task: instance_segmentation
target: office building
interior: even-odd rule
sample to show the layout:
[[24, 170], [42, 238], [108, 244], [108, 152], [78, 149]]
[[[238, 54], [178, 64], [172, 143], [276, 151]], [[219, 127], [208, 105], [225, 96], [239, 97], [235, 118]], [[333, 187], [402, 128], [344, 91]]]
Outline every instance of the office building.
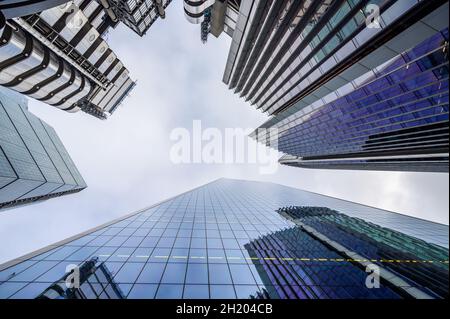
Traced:
[[53, 128], [28, 111], [26, 98], [15, 92], [0, 87], [0, 210], [32, 203], [81, 191], [86, 188], [86, 184], [57, 134]]
[[110, 47], [105, 39], [108, 32], [122, 22], [138, 35], [142, 37], [159, 17], [165, 17], [165, 9], [172, 0], [139, 1], [129, 0], [73, 0], [59, 5], [55, 7], [6, 20], [5, 24], [0, 26], [0, 84], [50, 105], [69, 112], [83, 111], [98, 118], [103, 119], [114, 112], [136, 84], [130, 77], [128, 69]]
[[[124, 299], [123, 293], [115, 283], [110, 272], [104, 263], [98, 263], [98, 258], [93, 258], [85, 262], [78, 267], [74, 268], [69, 271], [59, 280], [53, 284], [35, 299]], [[76, 284], [75, 284], [76, 280], [80, 281]]]
[[435, 34], [417, 46], [407, 51], [315, 102], [293, 113], [279, 114], [260, 127], [277, 129], [276, 141], [266, 134], [257, 134], [263, 130], [258, 130], [251, 135], [266, 145], [276, 144], [276, 148], [286, 154], [279, 162], [289, 166], [308, 168], [380, 170], [436, 172], [449, 172], [449, 151], [448, 38], [448, 27], [442, 31]]
[[[294, 1], [255, 1], [198, 1], [202, 6], [185, 5], [186, 15], [191, 23], [202, 23], [201, 29], [214, 35], [225, 26], [232, 40], [223, 80], [231, 89], [260, 110], [273, 117], [260, 128], [275, 128], [279, 131], [278, 141], [269, 140], [271, 136], [253, 133], [257, 140], [286, 154], [280, 162], [291, 166], [313, 168], [448, 172], [448, 0], [417, 1], [391, 0], [369, 1], [350, 0]], [[238, 9], [238, 15], [223, 19], [223, 12], [231, 12], [232, 8]]]
[[[94, 259], [96, 264], [103, 264], [109, 270], [113, 284], [129, 299], [152, 298], [188, 299], [203, 298], [297, 298], [301, 299], [332, 298], [443, 298], [448, 296], [448, 248], [449, 226], [275, 184], [222, 179], [198, 188], [12, 261], [0, 266], [0, 298], [36, 298], [61, 278], [69, 265], [81, 265]], [[368, 277], [377, 266], [380, 277], [380, 286], [371, 286]], [[92, 297], [109, 298], [98, 291]]]

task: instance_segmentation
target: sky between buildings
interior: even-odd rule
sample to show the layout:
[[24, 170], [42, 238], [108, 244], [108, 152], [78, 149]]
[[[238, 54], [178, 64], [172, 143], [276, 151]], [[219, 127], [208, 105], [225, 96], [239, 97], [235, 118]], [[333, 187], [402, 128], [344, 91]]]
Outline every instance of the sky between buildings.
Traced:
[[202, 164], [173, 164], [170, 159], [170, 151], [174, 143], [169, 138], [174, 128], [192, 129], [193, 120], [201, 120], [203, 128], [256, 128], [268, 118], [231, 92], [222, 81], [230, 40], [225, 34], [219, 40], [211, 36], [206, 46], [200, 42], [200, 26], [189, 24], [183, 16], [182, 1], [176, 0], [168, 7], [166, 20], [158, 20], [145, 37], [141, 39], [122, 25], [110, 32], [109, 43], [131, 72], [132, 77], [137, 80], [137, 87], [110, 119], [101, 121], [82, 113], [69, 114], [30, 99], [30, 110], [56, 129], [88, 185], [87, 189], [79, 193], [20, 208], [0, 212], [0, 263], [4, 262], [99, 225], [221, 177], [274, 182], [337, 197], [442, 223], [449, 224], [448, 174], [313, 170], [282, 167], [274, 175], [260, 175], [260, 166], [253, 164], [218, 165]]

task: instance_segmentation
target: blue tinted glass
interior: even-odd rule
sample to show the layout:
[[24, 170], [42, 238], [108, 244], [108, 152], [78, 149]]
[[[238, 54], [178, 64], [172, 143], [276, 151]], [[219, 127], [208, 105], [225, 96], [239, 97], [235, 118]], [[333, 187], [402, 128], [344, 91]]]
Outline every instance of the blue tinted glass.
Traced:
[[135, 282], [143, 267], [143, 264], [139, 263], [126, 263], [120, 270], [114, 278], [114, 281], [118, 283], [133, 283]]
[[182, 298], [183, 292], [183, 286], [181, 285], [163, 285], [163, 284], [159, 286], [156, 297], [159, 299], [177, 299]]
[[229, 285], [223, 285], [219, 286], [215, 285], [211, 285], [210, 288], [210, 297], [213, 299], [235, 299], [236, 295], [233, 286]]
[[27, 285], [26, 283], [13, 283], [5, 282], [7, 283], [2, 283], [0, 286], [0, 298], [5, 299], [9, 297], [15, 293], [20, 289]]
[[185, 279], [187, 265], [183, 263], [184, 264], [179, 264], [175, 263], [171, 264], [169, 263], [166, 268], [161, 282], [164, 283], [170, 283], [174, 284], [179, 283], [183, 283]]
[[137, 280], [138, 283], [159, 283], [164, 272], [165, 266], [165, 264], [159, 263], [146, 264], [142, 271], [138, 279]]
[[191, 284], [208, 284], [208, 269], [206, 264], [189, 264], [186, 277], [186, 283]]
[[184, 289], [184, 291], [183, 298], [188, 299], [208, 299], [209, 297], [209, 289], [208, 285], [186, 285]]
[[229, 265], [232, 276], [233, 281], [234, 283], [243, 284], [256, 284], [254, 280], [253, 276], [248, 266], [246, 265]]
[[210, 283], [213, 284], [230, 284], [232, 283], [228, 265], [217, 264], [211, 264], [210, 266], [209, 264], [209, 269]]
[[20, 290], [11, 297], [9, 298], [14, 299], [33, 299], [37, 297], [48, 287], [48, 283], [31, 283], [26, 286]]
[[[97, 268], [82, 286], [83, 293], [91, 298], [238, 298], [401, 298], [407, 290], [399, 294], [397, 290], [383, 284], [380, 289], [372, 290], [364, 286], [368, 274], [354, 262], [344, 258], [341, 252], [316, 237], [319, 233], [381, 266], [388, 268], [395, 264], [395, 273], [413, 287], [433, 297], [445, 296], [448, 292], [448, 281], [448, 249], [440, 246], [448, 247], [448, 226], [425, 221], [377, 209], [278, 185], [226, 180], [220, 180], [154, 207], [150, 213], [139, 213], [127, 219], [131, 232], [122, 227], [110, 227], [104, 231], [122, 237], [152, 223], [161, 227], [190, 227], [198, 237], [182, 239], [189, 247], [156, 247], [157, 243], [179, 237], [149, 237], [133, 243], [133, 247], [111, 246], [100, 247], [63, 245], [57, 250], [52, 249], [51, 254], [40, 254], [40, 259], [54, 256], [55, 260], [26, 261], [1, 271], [0, 296], [10, 297], [28, 284], [44, 284], [42, 291], [63, 277], [69, 264]], [[32, 285], [20, 294], [31, 297], [40, 286]], [[400, 262], [385, 263], [380, 260], [388, 255]], [[297, 227], [293, 221], [312, 228]], [[209, 229], [218, 237], [209, 238]], [[417, 257], [417, 263], [405, 261]], [[191, 241], [200, 248], [190, 248]], [[222, 243], [235, 248], [221, 248]], [[411, 275], [410, 267], [414, 267], [414, 276]], [[87, 256], [88, 262], [79, 261]], [[144, 246], [152, 242], [153, 248]], [[203, 230], [208, 230], [203, 238]]]
[[49, 269], [50, 269], [58, 263], [59, 262], [53, 261], [40, 261], [17, 275], [12, 277], [13, 280], [19, 282], [28, 282], [33, 280], [40, 276], [44, 273]]
[[143, 284], [135, 284], [128, 295], [129, 300], [130, 299], [153, 299], [155, 296], [158, 286], [159, 285]]

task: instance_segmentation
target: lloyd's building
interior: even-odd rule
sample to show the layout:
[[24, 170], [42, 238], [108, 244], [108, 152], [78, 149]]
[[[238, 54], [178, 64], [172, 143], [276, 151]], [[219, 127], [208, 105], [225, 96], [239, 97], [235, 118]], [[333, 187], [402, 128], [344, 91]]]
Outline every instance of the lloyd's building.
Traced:
[[251, 135], [257, 140], [286, 154], [281, 160], [282, 164], [300, 167], [315, 168], [448, 172], [449, 141], [448, 136], [448, 18], [449, 4], [447, 0], [343, 0], [211, 1], [185, 1], [186, 16], [191, 23], [201, 23], [201, 38], [205, 41], [210, 33], [217, 36], [223, 33], [230, 35], [232, 40], [223, 80], [231, 89], [271, 118], [260, 127], [277, 129], [279, 135], [272, 139], [267, 130], [256, 131]]
[[0, 84], [11, 89], [68, 112], [83, 111], [98, 118], [104, 119], [113, 113], [133, 88], [135, 84], [122, 60], [116, 55], [105, 39], [109, 31], [121, 22], [139, 36], [143, 36], [157, 19], [165, 17], [165, 9], [172, 0], [139, 1], [129, 0], [87, 0], [59, 1], [2, 1], [0, 5]]

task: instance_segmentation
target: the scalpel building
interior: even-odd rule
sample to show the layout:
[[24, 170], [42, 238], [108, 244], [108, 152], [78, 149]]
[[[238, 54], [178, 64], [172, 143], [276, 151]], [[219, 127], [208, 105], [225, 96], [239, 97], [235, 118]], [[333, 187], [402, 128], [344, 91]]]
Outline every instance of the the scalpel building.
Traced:
[[53, 128], [30, 112], [27, 106], [27, 99], [15, 92], [0, 87], [0, 212], [5, 209], [33, 203], [78, 192], [86, 188], [86, 184], [66, 149]]
[[[0, 266], [0, 298], [37, 298], [68, 295], [64, 291], [55, 295], [55, 283], [61, 282], [69, 265], [82, 267], [93, 261], [95, 269], [103, 267], [108, 269], [108, 276], [94, 277], [80, 287], [82, 295], [91, 298], [117, 298], [121, 296], [131, 299], [262, 298], [322, 299], [363, 298], [373, 299], [430, 298], [448, 298], [448, 226], [296, 189], [274, 184], [222, 179], [198, 188], [12, 261]], [[368, 277], [375, 273], [379, 274], [378, 282]]]

